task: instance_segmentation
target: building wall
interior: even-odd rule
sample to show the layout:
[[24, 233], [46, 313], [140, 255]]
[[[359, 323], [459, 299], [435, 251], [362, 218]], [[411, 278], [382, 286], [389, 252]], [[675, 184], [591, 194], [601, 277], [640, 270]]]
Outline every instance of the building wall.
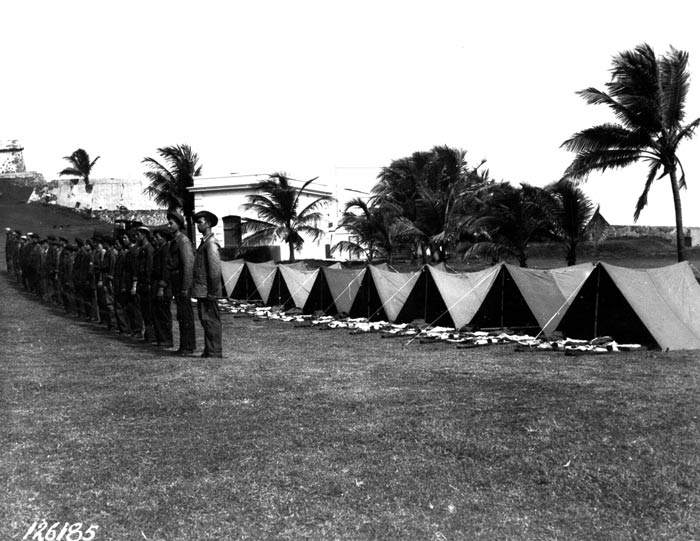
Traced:
[[71, 208], [90, 209], [94, 211], [103, 210], [116, 210], [121, 207], [125, 207], [130, 210], [156, 210], [160, 208], [149, 196], [143, 193], [148, 184], [147, 179], [91, 179], [92, 191], [86, 192], [85, 184], [81, 181], [74, 185], [68, 177], [49, 182], [43, 187], [36, 188], [30, 200], [48, 200], [58, 205]]
[[[676, 230], [675, 226], [654, 226], [622, 225], [610, 225], [607, 230], [607, 238], [624, 237], [657, 237], [666, 239], [675, 243], [676, 235]], [[685, 227], [686, 237], [690, 237], [692, 246], [700, 245], [700, 227]]]

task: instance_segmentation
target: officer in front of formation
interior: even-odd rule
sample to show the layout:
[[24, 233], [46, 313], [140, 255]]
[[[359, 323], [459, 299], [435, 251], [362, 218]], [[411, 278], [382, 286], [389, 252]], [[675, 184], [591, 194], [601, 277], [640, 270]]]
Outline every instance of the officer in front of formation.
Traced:
[[199, 319], [204, 330], [204, 349], [201, 357], [223, 357], [222, 346], [222, 328], [218, 303], [218, 299], [222, 297], [220, 247], [211, 229], [218, 223], [218, 218], [213, 213], [204, 210], [194, 214], [194, 219], [202, 239], [196, 251], [193, 274], [192, 296], [197, 299]]

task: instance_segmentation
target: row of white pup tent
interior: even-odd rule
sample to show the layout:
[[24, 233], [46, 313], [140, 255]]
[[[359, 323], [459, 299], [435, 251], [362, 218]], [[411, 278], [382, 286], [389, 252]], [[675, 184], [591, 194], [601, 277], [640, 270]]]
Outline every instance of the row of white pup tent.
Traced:
[[445, 267], [426, 266], [415, 272], [399, 273], [388, 267], [367, 266], [361, 269], [328, 268], [309, 269], [301, 265], [254, 264], [239, 260], [222, 263], [226, 292], [230, 298], [252, 301], [256, 300], [271, 306], [296, 307], [308, 314], [320, 311], [330, 315], [341, 313], [351, 316], [402, 323], [420, 319], [431, 325], [459, 328], [468, 325], [478, 328], [508, 328], [530, 334], [549, 334], [558, 330], [568, 337], [586, 339], [607, 335], [622, 343], [628, 342], [666, 349], [700, 349], [700, 288], [688, 263], [682, 263], [657, 269], [628, 269], [601, 263], [542, 270], [499, 264], [481, 271], [462, 273], [448, 272]]
[[556, 329], [568, 336], [586, 339], [606, 335], [621, 343], [628, 342], [659, 347], [664, 350], [687, 349], [700, 349], [700, 287], [689, 264], [684, 262], [664, 267], [648, 269], [636, 269], [619, 267], [600, 262], [578, 291], [571, 304], [556, 325]]

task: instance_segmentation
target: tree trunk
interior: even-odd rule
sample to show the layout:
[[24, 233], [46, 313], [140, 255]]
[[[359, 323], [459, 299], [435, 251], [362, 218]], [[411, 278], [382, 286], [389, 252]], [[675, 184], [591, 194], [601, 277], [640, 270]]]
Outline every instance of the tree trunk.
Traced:
[[289, 244], [290, 254], [290, 262], [295, 262], [294, 245], [292, 241], [289, 241], [288, 244]]
[[196, 249], [197, 242], [196, 244], [196, 229], [193, 218], [192, 214], [185, 215], [186, 229], [186, 234], [189, 238], [191, 242]]
[[675, 167], [671, 167], [669, 173], [673, 196], [676, 224], [676, 233], [677, 253], [678, 261], [681, 262], [686, 260], [686, 256], [684, 235], [682, 215], [682, 210], [679, 185], [678, 184], [677, 173]]
[[577, 244], [572, 241], [569, 246], [567, 250], [567, 254], [566, 259], [568, 266], [572, 266], [576, 265], [577, 257]]
[[421, 254], [423, 265], [429, 264], [428, 263], [428, 259], [427, 250], [425, 243], [421, 242], [420, 244]]

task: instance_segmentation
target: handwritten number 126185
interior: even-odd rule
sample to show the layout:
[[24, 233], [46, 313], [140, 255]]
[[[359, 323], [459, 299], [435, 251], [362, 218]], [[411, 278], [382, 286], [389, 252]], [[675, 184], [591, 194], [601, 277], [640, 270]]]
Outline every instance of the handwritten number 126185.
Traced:
[[83, 532], [83, 523], [79, 522], [73, 524], [66, 522], [65, 523], [57, 522], [53, 523], [50, 527], [45, 520], [35, 521], [29, 528], [21, 540], [26, 541], [92, 541], [100, 527], [96, 525], [91, 525]]

